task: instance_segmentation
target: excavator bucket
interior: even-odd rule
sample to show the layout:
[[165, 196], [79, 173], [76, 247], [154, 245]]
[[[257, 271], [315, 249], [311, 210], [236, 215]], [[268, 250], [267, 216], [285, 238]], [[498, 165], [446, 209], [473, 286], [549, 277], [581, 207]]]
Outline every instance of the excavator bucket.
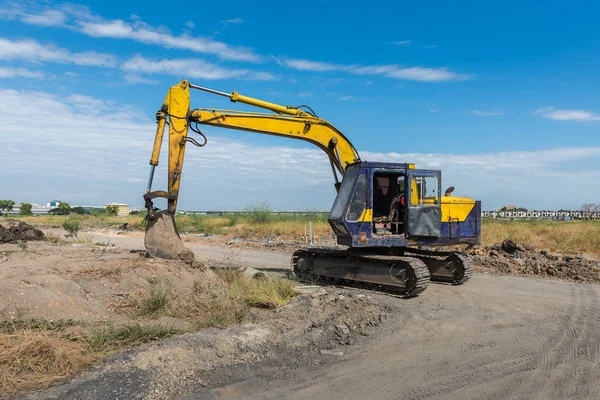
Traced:
[[174, 216], [166, 210], [154, 213], [154, 218], [148, 221], [145, 237], [145, 247], [148, 254], [153, 257], [169, 259], [182, 260], [188, 263], [192, 263], [195, 257], [193, 252], [185, 247], [178, 233], [175, 222]]

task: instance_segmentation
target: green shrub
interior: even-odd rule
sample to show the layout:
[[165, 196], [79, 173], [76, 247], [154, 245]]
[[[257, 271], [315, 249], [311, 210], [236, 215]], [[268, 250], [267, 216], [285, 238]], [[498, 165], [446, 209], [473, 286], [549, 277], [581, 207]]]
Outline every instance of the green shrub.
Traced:
[[78, 220], [70, 219], [68, 219], [63, 222], [62, 227], [70, 234], [77, 236], [78, 233], [80, 228], [80, 224]]
[[32, 205], [28, 203], [21, 203], [20, 210], [20, 214], [23, 215], [32, 215]]
[[273, 214], [267, 202], [263, 201], [259, 203], [254, 205], [247, 205], [244, 210], [248, 217], [248, 220], [253, 223], [267, 223], [273, 219]]
[[109, 215], [117, 215], [118, 213], [119, 207], [116, 205], [108, 205], [110, 206], [106, 206], [106, 210]]

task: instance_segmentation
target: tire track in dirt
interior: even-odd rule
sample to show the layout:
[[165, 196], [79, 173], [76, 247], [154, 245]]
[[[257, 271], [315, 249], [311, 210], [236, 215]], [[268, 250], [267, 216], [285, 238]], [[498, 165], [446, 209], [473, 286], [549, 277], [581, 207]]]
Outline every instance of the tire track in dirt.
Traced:
[[[536, 394], [536, 399], [545, 399], [552, 394], [560, 394], [564, 389], [564, 383], [561, 378], [561, 370], [556, 373], [557, 369], [563, 370], [566, 358], [572, 353], [577, 341], [585, 340], [589, 336], [590, 332], [586, 327], [586, 309], [583, 297], [583, 285], [579, 284], [570, 284], [570, 295], [573, 300], [566, 315], [562, 315], [558, 316], [563, 334], [553, 347], [544, 348], [541, 357], [538, 370], [539, 372], [534, 382], [539, 383], [535, 389]], [[557, 385], [558, 380], [562, 382]]]
[[582, 318], [581, 325], [582, 335], [571, 348], [562, 359], [564, 364], [576, 362], [577, 364], [572, 370], [566, 385], [565, 394], [568, 398], [586, 397], [591, 395], [591, 392], [598, 392], [599, 387], [598, 380], [599, 368], [597, 362], [600, 352], [600, 345], [594, 337], [594, 333], [600, 329], [600, 313], [597, 306], [599, 298], [598, 293], [593, 286], [586, 285], [580, 289], [586, 302], [586, 311]]
[[[459, 390], [484, 384], [483, 391], [492, 394], [484, 387], [491, 381], [497, 381], [508, 377], [523, 376], [502, 391], [493, 393], [501, 398], [508, 398], [517, 393], [522, 392], [523, 384], [527, 385], [530, 392], [539, 393], [543, 390], [543, 385], [548, 381], [543, 377], [549, 374], [557, 363], [556, 359], [564, 353], [569, 351], [575, 338], [579, 337], [579, 332], [590, 333], [589, 328], [576, 329], [576, 325], [585, 317], [585, 309], [580, 295], [576, 289], [571, 288], [572, 296], [575, 300], [569, 304], [565, 315], [558, 315], [558, 328], [553, 334], [549, 335], [539, 325], [540, 318], [534, 318], [530, 315], [521, 313], [515, 313], [525, 326], [532, 326], [535, 348], [520, 355], [505, 358], [503, 354], [489, 354], [498, 359], [490, 361], [459, 363], [452, 369], [456, 372], [443, 377], [437, 376], [433, 379], [427, 379], [427, 384], [409, 390], [407, 398], [427, 398], [448, 395]], [[538, 371], [535, 375], [542, 379], [532, 380], [524, 377], [533, 371]], [[470, 342], [473, 338], [483, 334], [483, 330], [475, 329], [475, 336], [469, 335]], [[477, 323], [482, 314], [479, 314], [473, 324]], [[546, 312], [545, 316], [552, 317]]]

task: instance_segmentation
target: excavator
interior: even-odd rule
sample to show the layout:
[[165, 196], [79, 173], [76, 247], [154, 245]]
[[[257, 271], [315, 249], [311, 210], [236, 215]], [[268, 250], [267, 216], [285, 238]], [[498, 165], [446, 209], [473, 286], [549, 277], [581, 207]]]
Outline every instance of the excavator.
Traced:
[[[296, 251], [290, 259], [294, 275], [301, 280], [364, 287], [387, 292], [404, 297], [411, 297], [423, 292], [431, 281], [459, 285], [469, 280], [473, 272], [473, 262], [466, 253], [454, 249], [479, 243], [481, 231], [481, 203], [470, 198], [451, 196], [454, 187], [449, 188], [441, 195], [441, 170], [418, 169], [413, 163], [363, 161], [349, 139], [329, 122], [321, 118], [308, 106], [284, 106], [235, 93], [231, 94], [196, 85], [184, 80], [170, 89], [157, 115], [157, 128], [150, 163], [151, 168], [146, 192], [144, 196], [148, 222], [145, 237], [145, 246], [149, 256], [194, 262], [194, 254], [183, 245], [174, 222], [187, 142], [202, 148], [208, 142], [200, 126], [225, 128], [278, 136], [310, 142], [325, 152], [329, 159], [337, 195], [327, 219], [337, 239], [337, 245], [326, 247], [307, 247]], [[192, 89], [226, 97], [232, 102], [256, 107], [269, 112], [190, 108], [190, 93]], [[151, 191], [155, 170], [158, 163], [166, 125], [168, 125], [168, 190]], [[153, 199], [166, 198], [168, 207], [162, 211], [154, 207]], [[188, 135], [191, 131], [199, 134], [198, 139]], [[450, 251], [444, 251], [443, 246], [452, 246]]]

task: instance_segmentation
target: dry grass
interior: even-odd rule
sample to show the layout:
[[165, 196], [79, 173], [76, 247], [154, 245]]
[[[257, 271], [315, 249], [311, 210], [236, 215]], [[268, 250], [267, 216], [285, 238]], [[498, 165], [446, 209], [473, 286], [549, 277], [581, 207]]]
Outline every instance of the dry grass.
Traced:
[[511, 239], [517, 242], [530, 244], [539, 249], [545, 249], [565, 253], [591, 253], [600, 254], [600, 221], [537, 221], [533, 220], [523, 221], [504, 221], [489, 219], [484, 219], [482, 226], [482, 243], [488, 245], [500, 243], [505, 239]]
[[[305, 228], [309, 223], [299, 220], [280, 220], [263, 223], [241, 224], [236, 232], [237, 236], [248, 239], [275, 239], [287, 241], [303, 242], [305, 237]], [[313, 235], [316, 242], [325, 239], [330, 239], [334, 237], [329, 224], [325, 221], [317, 221], [312, 224]]]
[[44, 241], [45, 241], [52, 244], [58, 245], [62, 245], [67, 243], [66, 240], [57, 235], [52, 234], [48, 234], [46, 233], [44, 237]]
[[92, 363], [97, 360], [98, 356], [89, 351], [88, 345], [82, 341], [76, 341], [53, 331], [42, 331], [34, 329], [18, 330], [12, 334], [0, 333], [0, 392], [10, 394], [44, 388], [69, 377], [84, 370]]
[[170, 336], [182, 332], [177, 329], [155, 325], [142, 325], [135, 323], [114, 327], [110, 324], [101, 329], [88, 330], [71, 320], [55, 321], [3, 321], [0, 325], [0, 396], [20, 394], [49, 387], [87, 369], [91, 365], [103, 357], [126, 348]]
[[26, 216], [12, 215], [10, 217], [33, 225], [45, 227], [61, 228], [65, 221], [73, 219], [80, 223], [80, 230], [103, 228], [117, 228], [123, 224], [128, 223], [130, 227], [137, 229], [144, 229], [142, 223], [145, 215], [132, 215], [124, 217], [103, 215], [99, 216], [83, 215], [72, 215], [68, 216], [52, 215]]
[[245, 276], [238, 270], [230, 268], [221, 268], [216, 270], [218, 276], [219, 276], [228, 283], [232, 296], [241, 300], [251, 307], [274, 309], [283, 305], [299, 293], [294, 289], [293, 282], [284, 278], [264, 279], [260, 278], [256, 279], [252, 279]]
[[[228, 237], [236, 236], [250, 239], [274, 239], [288, 241], [304, 242], [305, 229], [311, 220], [313, 227], [313, 233], [317, 241], [332, 238], [333, 236], [325, 215], [314, 213], [308, 213], [304, 215], [298, 215], [267, 213], [249, 213], [245, 214], [229, 214], [221, 216], [213, 215], [199, 215], [189, 214], [176, 216], [177, 227], [181, 233], [201, 233], [209, 235], [220, 235]], [[81, 230], [104, 228], [117, 228], [126, 222], [134, 229], [143, 230], [143, 215], [136, 215], [124, 217], [108, 216], [91, 216], [70, 216], [71, 219], [76, 219], [79, 223]], [[14, 216], [18, 219], [34, 225], [61, 228], [68, 216], [46, 216]]]

